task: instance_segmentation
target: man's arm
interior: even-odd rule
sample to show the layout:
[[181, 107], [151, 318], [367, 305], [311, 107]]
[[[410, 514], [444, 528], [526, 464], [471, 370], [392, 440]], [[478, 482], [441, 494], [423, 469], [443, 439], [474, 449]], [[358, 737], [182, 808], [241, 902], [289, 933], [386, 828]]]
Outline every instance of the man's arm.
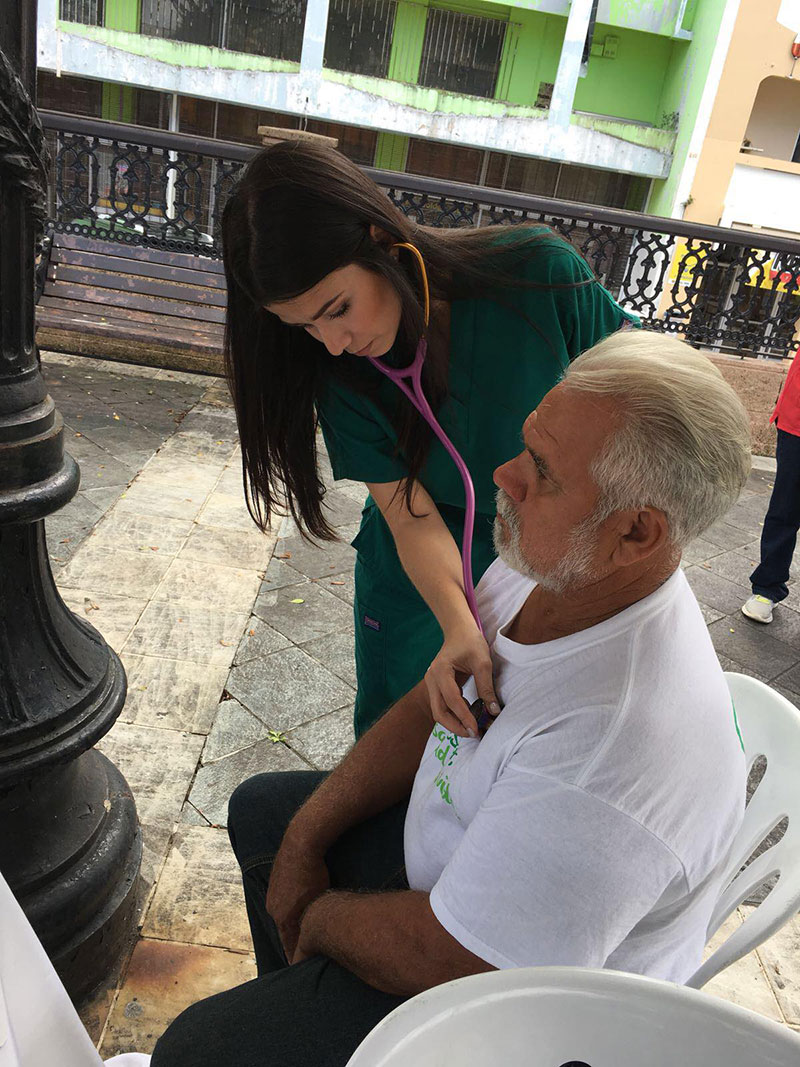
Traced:
[[425, 683], [421, 682], [382, 717], [361, 739], [299, 810], [287, 827], [287, 836], [316, 850], [327, 851], [345, 831], [408, 797], [426, 744], [433, 726]]
[[266, 907], [275, 922], [288, 959], [292, 960], [300, 930], [300, 918], [307, 906], [330, 886], [325, 859], [326, 852], [347, 830], [408, 797], [432, 724], [426, 688], [423, 681], [403, 698], [373, 726], [299, 810], [289, 824], [271, 870]]
[[302, 919], [298, 949], [293, 962], [320, 954], [335, 960], [367, 983], [387, 993], [408, 996], [459, 977], [494, 970], [493, 966], [463, 947], [439, 922], [431, 909], [428, 892], [410, 891], [366, 894], [346, 892], [330, 892], [321, 896], [308, 907]]

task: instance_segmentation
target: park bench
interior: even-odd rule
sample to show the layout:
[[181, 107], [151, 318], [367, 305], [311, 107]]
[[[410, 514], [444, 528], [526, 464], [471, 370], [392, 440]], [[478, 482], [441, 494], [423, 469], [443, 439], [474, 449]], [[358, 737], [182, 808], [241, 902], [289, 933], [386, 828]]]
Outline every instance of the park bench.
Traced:
[[194, 254], [105, 241], [72, 234], [52, 234], [40, 272], [42, 287], [37, 309], [37, 342], [40, 348], [184, 370], [221, 374], [226, 285], [222, 261]]

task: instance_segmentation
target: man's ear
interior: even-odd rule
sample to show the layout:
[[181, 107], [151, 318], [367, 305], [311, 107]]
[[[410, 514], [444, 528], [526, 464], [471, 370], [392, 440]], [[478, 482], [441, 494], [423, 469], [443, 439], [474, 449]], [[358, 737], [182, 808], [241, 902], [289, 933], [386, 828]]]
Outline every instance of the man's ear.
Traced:
[[620, 515], [621, 523], [617, 530], [618, 540], [612, 554], [612, 562], [619, 567], [632, 565], [663, 549], [669, 541], [669, 524], [664, 512], [656, 508], [646, 508], [639, 511], [627, 511]]

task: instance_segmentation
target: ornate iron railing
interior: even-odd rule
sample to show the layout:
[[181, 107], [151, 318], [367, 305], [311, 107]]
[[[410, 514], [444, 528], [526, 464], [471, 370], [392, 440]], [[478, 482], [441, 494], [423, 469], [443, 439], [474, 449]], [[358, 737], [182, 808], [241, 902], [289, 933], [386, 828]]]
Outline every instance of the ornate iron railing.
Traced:
[[[622, 305], [637, 313], [649, 327], [681, 335], [694, 344], [735, 354], [779, 358], [792, 354], [800, 339], [800, 241], [516, 193], [368, 169], [367, 173], [386, 190], [393, 203], [416, 222], [436, 226], [466, 226], [544, 221], [573, 245]], [[252, 147], [42, 111], [52, 153], [48, 210], [51, 229], [133, 244], [189, 251], [219, 257], [219, 234], [222, 209], [242, 167], [256, 150]]]

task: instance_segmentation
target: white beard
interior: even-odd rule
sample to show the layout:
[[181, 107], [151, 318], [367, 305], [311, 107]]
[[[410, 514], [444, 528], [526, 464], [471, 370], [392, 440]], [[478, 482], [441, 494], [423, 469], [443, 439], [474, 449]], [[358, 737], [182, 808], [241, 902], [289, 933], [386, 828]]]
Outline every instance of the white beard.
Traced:
[[571, 530], [564, 553], [558, 561], [547, 570], [541, 570], [523, 555], [521, 544], [521, 528], [518, 515], [512, 501], [501, 488], [496, 492], [497, 514], [506, 523], [504, 528], [496, 518], [493, 529], [493, 538], [496, 553], [510, 568], [535, 581], [543, 588], [558, 595], [582, 588], [592, 582], [596, 577], [593, 558], [597, 543], [597, 531], [600, 524], [594, 516], [590, 516], [579, 523]]

